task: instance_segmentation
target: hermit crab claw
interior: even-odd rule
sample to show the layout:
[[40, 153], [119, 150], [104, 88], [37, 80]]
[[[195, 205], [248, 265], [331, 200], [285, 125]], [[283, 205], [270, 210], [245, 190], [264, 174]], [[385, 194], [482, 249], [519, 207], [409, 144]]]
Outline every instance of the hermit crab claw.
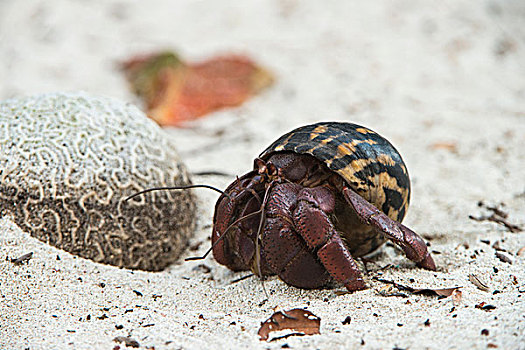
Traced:
[[433, 259], [428, 251], [424, 240], [412, 230], [398, 222], [393, 220], [363, 198], [350, 188], [345, 188], [343, 192], [346, 199], [353, 208], [362, 222], [372, 226], [376, 231], [385, 236], [394, 243], [403, 249], [407, 258], [417, 263], [418, 266], [430, 270], [436, 270], [436, 266]]

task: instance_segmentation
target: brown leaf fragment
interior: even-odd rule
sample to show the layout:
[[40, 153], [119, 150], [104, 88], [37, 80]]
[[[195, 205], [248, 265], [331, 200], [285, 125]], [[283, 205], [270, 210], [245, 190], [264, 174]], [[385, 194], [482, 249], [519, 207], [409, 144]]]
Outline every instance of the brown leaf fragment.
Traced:
[[289, 330], [296, 331], [291, 335], [307, 335], [320, 334], [320, 323], [321, 319], [308, 310], [297, 308], [291, 310], [275, 312], [271, 317], [262, 323], [258, 333], [261, 341], [265, 340], [268, 341], [269, 335], [272, 332], [284, 330]]
[[496, 241], [492, 246], [492, 248], [498, 251], [502, 251], [505, 252], [506, 250], [500, 246], [500, 241]]
[[477, 275], [473, 274], [469, 274], [469, 281], [474, 284], [477, 288], [483, 291], [489, 291], [490, 289]]
[[462, 299], [462, 294], [461, 290], [457, 289], [455, 289], [452, 293], [451, 295], [452, 299], [453, 305], [457, 306], [461, 303]]
[[124, 62], [121, 67], [135, 94], [144, 101], [149, 116], [162, 126], [179, 126], [186, 121], [194, 119], [221, 108], [237, 106], [241, 104], [247, 99], [273, 83], [273, 76], [266, 70], [258, 65], [249, 58], [241, 55], [228, 55], [215, 57], [199, 63], [186, 63], [173, 52], [162, 52], [134, 57]]
[[349, 294], [353, 294], [354, 293], [347, 290], [337, 290], [333, 292], [335, 293], [334, 294], [338, 296], [341, 296]]
[[516, 255], [519, 256], [525, 255], [525, 246], [521, 248], [520, 248], [517, 253]]
[[10, 262], [16, 265], [20, 265], [26, 263], [28, 263], [31, 258], [32, 258], [33, 254], [33, 252], [31, 252], [26, 254], [25, 254], [17, 258], [13, 258], [9, 261], [12, 261]]
[[192, 271], [197, 271], [202, 273], [207, 274], [211, 272], [211, 268], [208, 266], [204, 264], [200, 264], [192, 268]]
[[430, 148], [435, 150], [440, 149], [446, 150], [452, 152], [452, 153], [456, 153], [457, 151], [457, 143], [455, 142], [439, 141], [441, 142], [436, 142], [430, 145]]
[[457, 289], [462, 287], [453, 287], [451, 288], [443, 288], [437, 289], [431, 288], [419, 289], [415, 289], [414, 292], [415, 293], [432, 292], [439, 296], [443, 296], [447, 297], [452, 295], [454, 291], [459, 290]]
[[404, 297], [408, 297], [408, 295], [399, 291], [394, 285], [387, 285], [382, 287], [375, 290], [380, 295], [386, 297], [397, 296]]
[[124, 343], [126, 347], [132, 347], [137, 348], [141, 345], [137, 341], [129, 337], [122, 336], [118, 336], [113, 339], [114, 342], [123, 343]]
[[500, 261], [511, 264], [513, 263], [512, 259], [506, 254], [498, 251], [496, 251], [495, 255]]
[[484, 303], [486, 302], [482, 302], [480, 303], [475, 305], [475, 308], [487, 311], [492, 311], [490, 310], [496, 309], [496, 306], [489, 304]]

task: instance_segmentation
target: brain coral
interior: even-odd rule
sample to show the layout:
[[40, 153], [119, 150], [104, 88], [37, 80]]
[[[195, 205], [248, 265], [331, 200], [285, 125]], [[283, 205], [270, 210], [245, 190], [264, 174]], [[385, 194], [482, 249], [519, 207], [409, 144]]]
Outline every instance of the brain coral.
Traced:
[[187, 172], [173, 145], [160, 128], [135, 107], [112, 99], [97, 97], [82, 93], [56, 93], [9, 100], [0, 102], [0, 216], [8, 215], [24, 230], [40, 240], [85, 258], [121, 267], [149, 270], [161, 270], [178, 258], [193, 231], [195, 212], [194, 198], [191, 191], [152, 192], [126, 202], [125, 197], [145, 188], [160, 186], [186, 185], [190, 183]]

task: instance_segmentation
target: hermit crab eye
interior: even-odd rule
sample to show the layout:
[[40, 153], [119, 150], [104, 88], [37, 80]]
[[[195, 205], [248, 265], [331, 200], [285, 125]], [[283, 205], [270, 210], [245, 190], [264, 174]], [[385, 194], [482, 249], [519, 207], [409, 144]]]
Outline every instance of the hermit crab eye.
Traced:
[[254, 169], [256, 169], [259, 174], [262, 174], [266, 172], [266, 162], [263, 160], [259, 158], [256, 158], [254, 161]]

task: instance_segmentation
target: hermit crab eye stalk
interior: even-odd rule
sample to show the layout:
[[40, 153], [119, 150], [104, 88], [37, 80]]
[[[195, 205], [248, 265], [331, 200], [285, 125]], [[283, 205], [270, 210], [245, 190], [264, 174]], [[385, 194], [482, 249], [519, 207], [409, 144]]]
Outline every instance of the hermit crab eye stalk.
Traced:
[[151, 188], [137, 192], [130, 196], [124, 199], [126, 201], [143, 194], [154, 191], [169, 190], [182, 190], [194, 188], [205, 188], [213, 190], [229, 198], [231, 198], [229, 194], [215, 187], [209, 185], [201, 184], [197, 184], [195, 185], [179, 186], [157, 187]]

